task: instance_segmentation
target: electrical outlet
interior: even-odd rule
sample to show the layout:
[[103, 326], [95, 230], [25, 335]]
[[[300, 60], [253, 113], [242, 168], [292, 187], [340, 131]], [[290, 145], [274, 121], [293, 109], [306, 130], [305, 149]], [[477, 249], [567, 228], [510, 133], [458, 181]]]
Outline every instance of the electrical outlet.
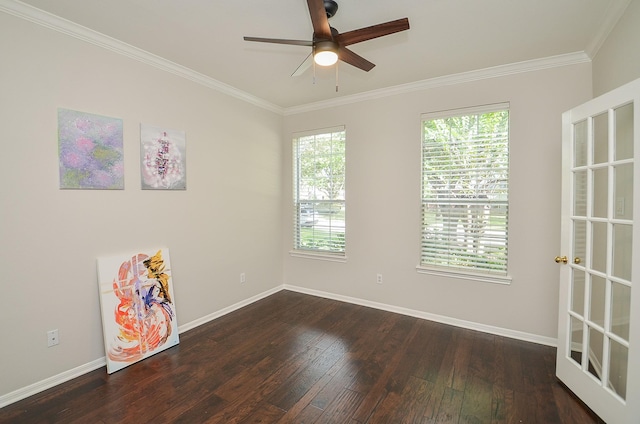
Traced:
[[246, 276], [244, 272], [240, 274], [240, 283], [245, 283], [246, 281]]
[[59, 340], [58, 329], [56, 329], [47, 332], [48, 347], [51, 347], [59, 344]]
[[378, 273], [377, 276], [377, 280], [375, 281], [379, 284], [382, 284], [383, 280], [382, 278], [382, 274]]

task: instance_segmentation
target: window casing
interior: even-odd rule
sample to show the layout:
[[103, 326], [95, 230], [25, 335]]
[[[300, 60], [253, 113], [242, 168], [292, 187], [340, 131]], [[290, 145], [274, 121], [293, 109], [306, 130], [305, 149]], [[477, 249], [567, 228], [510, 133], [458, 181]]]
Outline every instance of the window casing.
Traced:
[[420, 271], [446, 275], [452, 275], [495, 282], [508, 283], [507, 270], [508, 247], [509, 137], [509, 110], [507, 103], [473, 108], [422, 115], [422, 219]]
[[293, 141], [294, 231], [294, 252], [302, 253], [323, 254], [335, 257], [345, 255], [345, 148], [346, 134], [344, 126], [305, 133], [295, 134]]

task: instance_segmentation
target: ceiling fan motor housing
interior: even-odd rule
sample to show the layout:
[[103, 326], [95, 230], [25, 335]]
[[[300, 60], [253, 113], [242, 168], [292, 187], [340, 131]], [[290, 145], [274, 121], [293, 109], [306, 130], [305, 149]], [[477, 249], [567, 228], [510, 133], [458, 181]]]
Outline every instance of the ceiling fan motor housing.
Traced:
[[[346, 32], [341, 34], [334, 28], [329, 25], [329, 18], [333, 17], [339, 8], [335, 0], [307, 0], [313, 31], [312, 40], [296, 40], [253, 37], [243, 37], [247, 41], [252, 41], [281, 44], [286, 44], [311, 47], [313, 58], [316, 62], [324, 66], [328, 66], [340, 60], [362, 70], [368, 72], [376, 66], [347, 47], [350, 45], [410, 29], [408, 18], [398, 19]], [[328, 58], [324, 63], [320, 60], [323, 54]], [[303, 71], [307, 68], [299, 67]], [[299, 74], [297, 69], [294, 75]]]
[[326, 11], [327, 17], [328, 18], [330, 18], [334, 16], [338, 9], [338, 4], [333, 0], [324, 0], [324, 7]]

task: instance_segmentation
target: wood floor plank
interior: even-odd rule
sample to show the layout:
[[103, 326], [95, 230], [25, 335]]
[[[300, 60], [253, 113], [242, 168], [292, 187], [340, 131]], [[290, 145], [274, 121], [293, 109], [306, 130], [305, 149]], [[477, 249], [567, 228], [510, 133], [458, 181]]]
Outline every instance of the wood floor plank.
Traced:
[[429, 399], [434, 394], [434, 383], [411, 376], [408, 381], [403, 391], [400, 396], [400, 400], [394, 414], [388, 422], [406, 424], [411, 424], [420, 423], [424, 417], [425, 407]]
[[494, 384], [492, 388], [493, 390], [492, 394], [491, 407], [491, 423], [493, 424], [506, 423], [506, 409], [511, 406], [508, 397], [510, 394], [504, 389], [504, 385]]
[[465, 388], [463, 399], [461, 406], [459, 423], [489, 423], [493, 420], [492, 411], [493, 389], [493, 384], [476, 375], [472, 375], [469, 379]]
[[555, 348], [472, 331], [370, 308], [288, 291], [282, 291], [180, 335], [180, 344], [110, 375], [102, 368], [0, 409], [0, 423], [23, 423], [106, 424], [148, 422], [161, 423], [274, 423], [280, 424], [347, 423], [353, 424], [396, 423], [571, 423], [589, 424], [602, 422], [555, 378]]
[[496, 379], [497, 375], [496, 362], [496, 349], [495, 340], [498, 336], [480, 333], [475, 333], [474, 335], [472, 349], [469, 356], [469, 371], [472, 376], [476, 376], [485, 381], [492, 382]]
[[549, 402], [549, 382], [553, 377], [547, 372], [545, 360], [544, 356], [549, 354], [550, 350], [545, 347], [542, 349], [536, 349], [530, 348], [523, 351], [523, 362], [528, 365], [523, 369], [526, 376], [526, 380], [532, 385], [532, 396], [535, 400], [537, 404], [536, 413], [537, 417], [540, 422], [560, 422], [560, 418], [558, 414], [557, 407], [553, 403]]
[[578, 400], [575, 397], [565, 386], [558, 382], [557, 384], [551, 386], [551, 388], [556, 405], [558, 409], [559, 416], [562, 417], [563, 424], [578, 424], [595, 422], [599, 424], [605, 424], [603, 420], [596, 416], [594, 413]]
[[348, 423], [354, 421], [353, 416], [355, 412], [362, 400], [362, 394], [351, 390], [345, 389], [340, 394], [327, 408], [315, 423], [318, 424], [331, 424]]
[[[268, 371], [261, 375], [262, 379], [251, 377], [252, 381], [240, 385], [245, 389], [241, 392], [238, 392], [230, 396], [234, 399], [216, 412], [209, 421], [212, 422], [239, 422], [246, 417], [257, 404], [264, 401], [276, 391], [286, 386], [283, 383], [296, 374], [301, 368], [305, 368], [316, 359], [320, 357], [320, 352], [314, 348], [307, 348], [307, 349], [290, 358], [276, 369]], [[271, 358], [266, 357], [267, 362], [272, 362]]]
[[349, 387], [359, 370], [361, 365], [359, 361], [355, 360], [348, 355], [346, 355], [340, 362], [335, 365], [340, 367], [339, 368], [326, 384], [313, 397], [311, 404], [320, 410], [324, 410], [345, 388]]
[[[351, 364], [346, 356], [339, 361], [317, 382], [307, 391], [303, 397], [284, 414], [277, 423], [282, 424], [305, 422], [312, 422], [311, 417], [315, 417], [313, 421], [319, 417], [328, 402], [321, 408], [312, 403], [331, 383], [334, 379], [339, 382], [343, 382], [337, 386], [342, 390], [346, 385], [341, 379], [341, 373], [342, 369], [346, 368]], [[329, 398], [332, 400], [337, 396], [337, 394]]]
[[501, 371], [504, 378], [504, 385], [505, 389], [516, 390], [522, 390], [525, 383], [524, 382], [523, 366], [520, 345], [527, 343], [515, 340], [508, 343], [503, 340], [502, 346], [503, 356], [503, 367]]
[[415, 344], [410, 345], [408, 352], [416, 357], [414, 369], [414, 375], [419, 378], [435, 383], [440, 375], [441, 366], [444, 359], [447, 354], [447, 348], [450, 344], [453, 331], [453, 327], [441, 324], [423, 320], [418, 323], [421, 329], [420, 336]]
[[367, 422], [368, 418], [377, 407], [382, 399], [387, 395], [390, 390], [395, 390], [390, 387], [394, 377], [400, 377], [397, 373], [397, 368], [404, 355], [407, 345], [414, 339], [417, 332], [417, 324], [414, 319], [407, 317], [402, 317], [389, 331], [383, 342], [378, 354], [372, 355], [372, 360], [375, 365], [368, 370], [375, 370], [375, 381], [368, 389], [360, 406], [354, 415], [353, 419], [360, 422]]
[[345, 346], [337, 340], [334, 344], [324, 351], [322, 355], [317, 358], [306, 367], [282, 382], [281, 386], [275, 390], [273, 394], [269, 397], [269, 402], [278, 407], [286, 411], [298, 402], [313, 385], [322, 378], [322, 376], [346, 354]]
[[279, 424], [292, 423], [299, 424], [308, 424], [315, 423], [323, 413], [324, 411], [310, 404], [308, 404], [293, 417], [286, 415], [277, 423]]
[[452, 388], [446, 387], [438, 410], [438, 414], [436, 418], [433, 422], [437, 424], [457, 424], [460, 420], [460, 412], [464, 396], [464, 392], [459, 391]]
[[389, 314], [386, 319], [382, 321], [376, 331], [367, 333], [367, 349], [360, 347], [358, 357], [361, 361], [361, 367], [359, 372], [349, 389], [361, 393], [366, 393], [375, 382], [386, 365], [380, 363], [384, 355], [390, 355], [390, 352], [384, 351], [382, 347], [386, 337], [391, 329], [397, 322], [400, 317]]
[[464, 390], [469, 373], [469, 363], [471, 359], [474, 333], [468, 330], [455, 331], [447, 348], [447, 352], [440, 370], [443, 374], [438, 374], [438, 383], [442, 383], [449, 387], [460, 391]]
[[246, 418], [239, 423], [243, 424], [258, 423], [268, 424], [275, 423], [279, 422], [280, 418], [284, 415], [285, 411], [270, 404], [265, 402], [261, 402], [253, 409], [251, 414]]

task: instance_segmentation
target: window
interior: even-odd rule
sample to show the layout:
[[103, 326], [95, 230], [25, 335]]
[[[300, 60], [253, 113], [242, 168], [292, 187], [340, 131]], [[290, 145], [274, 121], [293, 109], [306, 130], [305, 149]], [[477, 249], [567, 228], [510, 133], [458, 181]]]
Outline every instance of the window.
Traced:
[[294, 249], [298, 252], [304, 251], [315, 253], [344, 256], [345, 250], [345, 131], [344, 126], [310, 133], [298, 134], [294, 137], [293, 144], [294, 225]]
[[508, 103], [475, 108], [424, 115], [422, 119], [422, 217], [421, 264], [418, 269], [425, 272], [431, 269], [436, 273], [455, 274], [472, 278], [478, 274], [496, 274], [495, 282], [507, 282], [508, 187], [509, 147], [509, 118]]

